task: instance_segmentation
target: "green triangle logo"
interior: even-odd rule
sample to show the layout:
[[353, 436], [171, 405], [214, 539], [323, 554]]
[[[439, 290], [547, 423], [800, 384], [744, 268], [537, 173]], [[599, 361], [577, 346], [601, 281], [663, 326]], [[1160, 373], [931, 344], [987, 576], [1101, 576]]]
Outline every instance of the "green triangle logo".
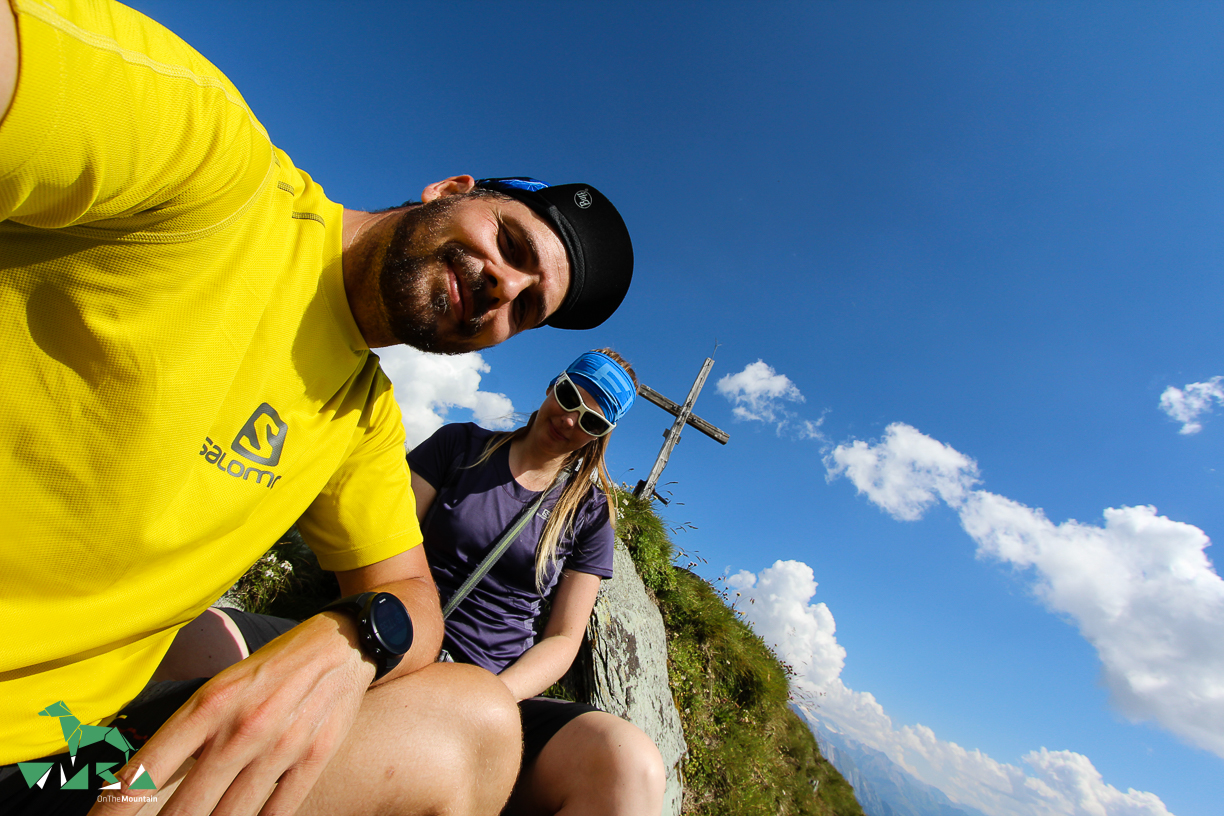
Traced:
[[137, 777], [133, 783], [129, 786], [128, 790], [157, 790], [157, 787], [143, 765], [139, 765]]
[[23, 762], [18, 764], [21, 773], [29, 788], [33, 788], [36, 784], [40, 786], [44, 783], [49, 772], [54, 767], [54, 763], [40, 762]]
[[113, 789], [117, 790], [121, 788], [121, 782], [108, 770], [119, 763], [113, 762], [107, 763], [95, 763], [96, 774], [103, 779], [102, 780], [108, 784], [102, 787], [102, 790], [106, 790]]
[[89, 777], [88, 764], [85, 764], [73, 777], [61, 786], [61, 790], [84, 790], [88, 789]]

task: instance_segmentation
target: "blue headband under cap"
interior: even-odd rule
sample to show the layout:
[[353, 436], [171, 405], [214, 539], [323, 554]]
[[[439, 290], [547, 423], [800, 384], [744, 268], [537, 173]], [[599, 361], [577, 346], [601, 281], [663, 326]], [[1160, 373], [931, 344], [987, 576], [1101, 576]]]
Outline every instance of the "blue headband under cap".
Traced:
[[590, 351], [579, 356], [566, 370], [572, 381], [590, 393], [610, 422], [616, 424], [625, 416], [636, 399], [636, 387], [631, 377], [621, 365], [611, 357], [600, 352]]

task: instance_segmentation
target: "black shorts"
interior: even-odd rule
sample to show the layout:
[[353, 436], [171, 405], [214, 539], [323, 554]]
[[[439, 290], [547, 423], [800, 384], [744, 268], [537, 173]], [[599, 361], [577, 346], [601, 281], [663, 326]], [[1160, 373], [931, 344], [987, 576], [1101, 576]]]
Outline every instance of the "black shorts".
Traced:
[[289, 619], [250, 613], [226, 607], [219, 607], [220, 611], [224, 612], [235, 624], [243, 636], [249, 653], [253, 653], [272, 640], [296, 626], [298, 622]]
[[[11, 765], [0, 766], [0, 811], [8, 816], [75, 816], [86, 813], [99, 799], [99, 795], [114, 795], [100, 789], [110, 781], [97, 772], [100, 764], [105, 772], [118, 771], [126, 761], [125, 751], [105, 740], [78, 749], [75, 758], [63, 753]], [[151, 683], [123, 709], [112, 723], [133, 751], [137, 750], [207, 681], [206, 677], [190, 680]], [[295, 621], [225, 609], [247, 642], [248, 651], [253, 652], [295, 625]], [[128, 795], [157, 796], [156, 790], [129, 791]]]
[[523, 755], [522, 766], [525, 770], [538, 756], [545, 746], [564, 726], [577, 717], [585, 713], [601, 711], [597, 708], [586, 704], [541, 697], [525, 699], [519, 703], [523, 732]]

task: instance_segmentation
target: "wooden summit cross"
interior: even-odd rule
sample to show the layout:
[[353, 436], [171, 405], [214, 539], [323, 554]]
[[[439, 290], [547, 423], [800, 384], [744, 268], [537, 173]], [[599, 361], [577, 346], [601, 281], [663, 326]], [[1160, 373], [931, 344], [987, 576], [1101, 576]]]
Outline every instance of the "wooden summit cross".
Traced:
[[634, 496], [653, 495], [665, 504], [669, 502], [653, 491], [666, 465], [673, 449], [680, 439], [681, 431], [686, 423], [724, 445], [730, 440], [728, 434], [692, 413], [694, 405], [714, 362], [713, 358], [706, 358], [702, 368], [693, 385], [683, 406], [678, 405], [647, 386], [639, 383], [637, 392], [643, 397], [676, 417], [675, 421], [669, 429], [664, 432], [664, 444], [647, 478], [638, 482], [634, 492]]

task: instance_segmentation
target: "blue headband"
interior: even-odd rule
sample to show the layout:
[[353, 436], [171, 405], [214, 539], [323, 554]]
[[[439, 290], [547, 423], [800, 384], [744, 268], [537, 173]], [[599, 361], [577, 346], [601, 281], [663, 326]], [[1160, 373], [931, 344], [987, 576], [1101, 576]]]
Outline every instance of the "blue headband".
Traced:
[[580, 355], [566, 370], [572, 381], [589, 392], [598, 404], [609, 422], [616, 424], [625, 416], [635, 400], [636, 388], [631, 377], [617, 361], [603, 353], [592, 351]]

